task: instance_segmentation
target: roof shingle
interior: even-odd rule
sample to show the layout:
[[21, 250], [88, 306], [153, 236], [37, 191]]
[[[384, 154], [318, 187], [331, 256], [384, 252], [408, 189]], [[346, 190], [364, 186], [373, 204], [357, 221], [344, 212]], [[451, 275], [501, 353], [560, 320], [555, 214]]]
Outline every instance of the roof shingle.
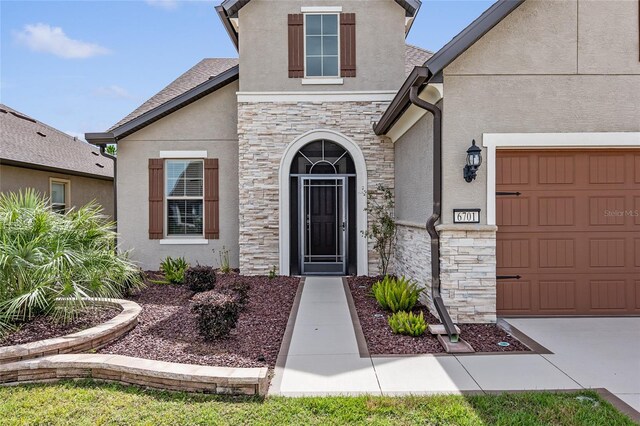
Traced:
[[0, 104], [0, 160], [31, 164], [43, 167], [65, 170], [70, 172], [109, 178], [113, 178], [113, 162], [99, 154], [99, 150], [91, 145], [21, 113], [3, 104]]

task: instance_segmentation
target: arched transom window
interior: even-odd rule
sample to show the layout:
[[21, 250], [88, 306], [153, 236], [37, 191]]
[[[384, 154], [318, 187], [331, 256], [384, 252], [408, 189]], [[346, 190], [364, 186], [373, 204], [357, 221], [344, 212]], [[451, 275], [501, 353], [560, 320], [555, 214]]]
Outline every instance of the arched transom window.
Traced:
[[296, 155], [291, 166], [290, 174], [355, 174], [355, 165], [349, 153], [341, 146], [333, 142], [326, 140], [318, 140], [305, 145]]

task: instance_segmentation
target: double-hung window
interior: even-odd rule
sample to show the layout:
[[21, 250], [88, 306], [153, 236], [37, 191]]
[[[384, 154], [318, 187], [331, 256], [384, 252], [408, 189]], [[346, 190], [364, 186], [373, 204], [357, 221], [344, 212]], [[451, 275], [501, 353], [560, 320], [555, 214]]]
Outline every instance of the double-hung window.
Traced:
[[340, 67], [339, 63], [338, 14], [305, 14], [305, 72], [307, 77], [338, 77]]
[[66, 180], [54, 179], [50, 179], [50, 195], [51, 209], [55, 212], [62, 214], [66, 213], [68, 209], [69, 199], [69, 188], [70, 182]]
[[200, 159], [177, 159], [175, 160], [166, 160], [166, 180], [165, 184], [166, 204], [166, 233], [167, 237], [176, 236], [204, 236], [204, 161]]

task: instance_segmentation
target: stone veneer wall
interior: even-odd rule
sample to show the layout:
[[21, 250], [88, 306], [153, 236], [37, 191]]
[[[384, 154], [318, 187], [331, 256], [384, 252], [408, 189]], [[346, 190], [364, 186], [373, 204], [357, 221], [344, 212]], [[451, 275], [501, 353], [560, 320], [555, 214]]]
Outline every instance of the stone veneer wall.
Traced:
[[[270, 268], [279, 263], [279, 172], [280, 162], [286, 147], [298, 137], [309, 131], [320, 129], [338, 131], [355, 142], [361, 149], [365, 158], [368, 176], [368, 189], [373, 189], [381, 183], [393, 189], [394, 183], [394, 146], [388, 138], [376, 136], [372, 129], [373, 123], [378, 120], [389, 102], [239, 102], [238, 107], [240, 233], [239, 244], [241, 273], [250, 275], [267, 274]], [[375, 274], [378, 269], [378, 260], [369, 243], [369, 274]]]
[[478, 225], [466, 226], [462, 225], [440, 225], [436, 227], [440, 236], [441, 294], [445, 303], [454, 322], [459, 323], [487, 323], [496, 322], [496, 226]]
[[426, 225], [400, 221], [397, 221], [397, 243], [393, 265], [393, 272], [398, 276], [404, 276], [417, 281], [419, 285], [425, 288], [422, 298], [423, 303], [437, 316], [431, 297], [431, 254], [430, 237], [426, 229]]

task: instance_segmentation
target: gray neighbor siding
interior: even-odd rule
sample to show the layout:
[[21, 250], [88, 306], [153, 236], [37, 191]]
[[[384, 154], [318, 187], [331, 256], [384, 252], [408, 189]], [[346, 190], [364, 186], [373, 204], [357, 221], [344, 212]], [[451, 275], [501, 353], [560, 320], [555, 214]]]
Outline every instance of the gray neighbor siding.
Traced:
[[102, 207], [105, 215], [113, 217], [113, 181], [54, 172], [45, 171], [22, 167], [18, 167], [0, 164], [0, 193], [17, 192], [26, 188], [31, 188], [45, 196], [50, 197], [50, 179], [52, 178], [70, 181], [70, 207], [78, 208], [94, 201]]
[[[233, 82], [217, 91], [165, 117], [118, 142], [118, 226], [121, 237], [121, 249], [133, 250], [132, 256], [144, 269], [157, 270], [161, 259], [167, 256], [184, 256], [189, 263], [217, 266], [219, 261], [218, 252], [223, 246], [230, 251], [231, 267], [238, 267], [238, 166], [237, 106], [236, 95], [239, 83]], [[148, 158], [159, 158], [160, 151], [200, 151], [207, 150], [208, 158], [219, 158], [220, 198], [220, 239], [209, 240], [207, 245], [161, 245], [158, 240], [148, 240], [148, 199]]]
[[640, 71], [638, 29], [638, 2], [621, 0], [603, 1], [570, 0], [560, 1], [527, 0], [444, 70], [444, 90], [447, 106], [443, 121], [444, 165], [444, 174], [443, 223], [451, 223], [453, 208], [482, 208], [481, 222], [486, 223], [486, 165], [481, 168], [476, 181], [469, 185], [461, 178], [466, 152], [473, 138], [481, 145], [482, 133], [640, 132]]

